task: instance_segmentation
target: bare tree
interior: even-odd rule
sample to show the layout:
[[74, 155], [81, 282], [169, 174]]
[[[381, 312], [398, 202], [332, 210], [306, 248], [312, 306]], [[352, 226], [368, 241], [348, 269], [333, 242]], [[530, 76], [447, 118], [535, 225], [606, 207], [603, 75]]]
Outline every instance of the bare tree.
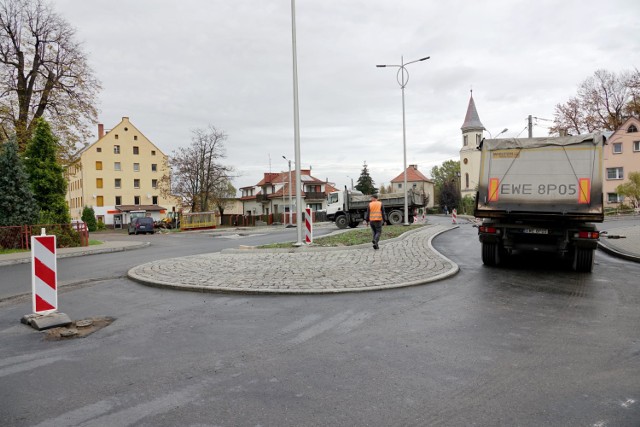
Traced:
[[190, 205], [192, 212], [208, 211], [215, 202], [216, 198], [216, 189], [224, 188], [233, 171], [232, 167], [221, 164], [220, 160], [225, 158], [224, 142], [228, 138], [225, 133], [217, 130], [214, 126], [210, 125], [207, 129], [196, 129], [192, 131], [192, 140], [191, 145], [174, 151], [169, 161], [172, 170], [171, 185], [167, 174], [162, 180], [163, 193], [170, 192], [179, 197], [186, 203]]
[[638, 114], [638, 105], [640, 101], [640, 73], [637, 69], [633, 72], [623, 71], [618, 74], [603, 70], [597, 70], [593, 76], [588, 78], [579, 85], [577, 95], [569, 99], [566, 103], [556, 105], [554, 123], [550, 130], [550, 134], [558, 134], [562, 132], [577, 134], [602, 130], [616, 131], [630, 115]]
[[80, 44], [75, 39], [75, 29], [66, 21], [54, 12], [50, 5], [43, 0], [0, 0], [0, 129], [3, 133], [0, 138], [5, 139], [10, 132], [15, 132], [20, 151], [24, 150], [34, 128], [36, 119], [43, 117], [51, 124], [53, 132], [60, 138], [60, 156], [65, 164], [90, 135], [90, 125], [97, 122], [96, 97], [101, 87], [88, 63]]

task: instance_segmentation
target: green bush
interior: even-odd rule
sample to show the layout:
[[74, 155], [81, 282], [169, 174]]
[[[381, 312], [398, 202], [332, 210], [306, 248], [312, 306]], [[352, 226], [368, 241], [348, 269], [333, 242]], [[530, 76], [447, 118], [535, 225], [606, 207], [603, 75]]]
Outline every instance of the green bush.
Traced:
[[84, 206], [81, 218], [86, 224], [89, 232], [95, 232], [97, 229], [97, 221], [95, 216], [95, 212], [92, 207]]

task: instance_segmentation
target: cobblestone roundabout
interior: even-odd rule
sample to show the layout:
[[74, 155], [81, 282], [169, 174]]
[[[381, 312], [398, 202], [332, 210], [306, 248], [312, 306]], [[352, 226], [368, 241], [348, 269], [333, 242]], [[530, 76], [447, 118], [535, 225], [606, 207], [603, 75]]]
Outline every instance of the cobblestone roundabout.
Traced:
[[302, 293], [324, 293], [375, 290], [423, 284], [450, 276], [458, 272], [458, 266], [435, 251], [431, 245], [433, 237], [452, 228], [451, 226], [429, 225], [396, 238], [380, 243], [380, 250], [374, 251], [370, 245], [362, 245], [351, 248], [316, 248], [235, 250], [157, 261], [138, 266], [127, 272], [131, 279], [153, 286], [208, 292]]

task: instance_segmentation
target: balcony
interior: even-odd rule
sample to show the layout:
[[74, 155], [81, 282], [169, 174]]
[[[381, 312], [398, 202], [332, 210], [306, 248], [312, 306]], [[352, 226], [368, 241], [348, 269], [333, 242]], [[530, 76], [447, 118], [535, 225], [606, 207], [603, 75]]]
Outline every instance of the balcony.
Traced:
[[324, 200], [325, 198], [325, 193], [323, 192], [305, 192], [305, 200], [309, 201], [310, 200]]
[[257, 195], [256, 196], [256, 202], [261, 203], [269, 203], [268, 195], [263, 194], [259, 194]]

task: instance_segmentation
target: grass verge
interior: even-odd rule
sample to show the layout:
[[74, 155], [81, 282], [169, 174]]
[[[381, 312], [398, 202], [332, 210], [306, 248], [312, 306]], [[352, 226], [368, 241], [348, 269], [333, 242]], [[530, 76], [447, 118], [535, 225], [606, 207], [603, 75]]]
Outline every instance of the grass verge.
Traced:
[[[372, 233], [369, 227], [363, 228], [359, 228], [351, 230], [338, 234], [314, 239], [313, 246], [320, 247], [338, 247], [351, 246], [368, 243], [370, 244], [372, 239]], [[399, 236], [406, 232], [422, 227], [424, 224], [406, 226], [402, 225], [391, 225], [383, 226], [380, 241], [391, 239]], [[288, 248], [292, 247], [293, 242], [286, 242], [284, 243], [278, 243], [260, 246], [257, 248]]]

